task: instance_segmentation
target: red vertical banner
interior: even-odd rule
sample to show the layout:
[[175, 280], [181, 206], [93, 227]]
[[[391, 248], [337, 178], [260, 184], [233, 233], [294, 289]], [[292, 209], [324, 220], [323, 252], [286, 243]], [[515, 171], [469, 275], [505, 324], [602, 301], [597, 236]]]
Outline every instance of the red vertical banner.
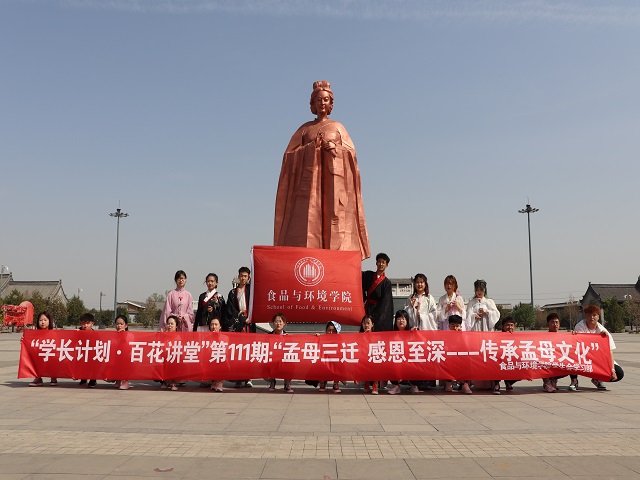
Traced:
[[349, 325], [359, 325], [364, 313], [361, 273], [361, 256], [359, 251], [342, 251], [293, 247], [254, 246], [252, 250], [252, 295], [250, 315], [253, 322], [268, 322], [277, 311], [284, 313], [288, 321], [308, 323], [325, 323], [332, 320]]

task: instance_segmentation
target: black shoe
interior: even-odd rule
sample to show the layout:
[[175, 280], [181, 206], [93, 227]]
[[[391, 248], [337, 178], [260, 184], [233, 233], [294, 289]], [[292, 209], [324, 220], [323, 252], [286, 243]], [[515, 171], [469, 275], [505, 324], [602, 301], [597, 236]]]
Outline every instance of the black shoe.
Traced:
[[87, 380], [83, 379], [81, 381], [80, 379], [79, 385], [85, 385], [87, 382]]
[[96, 386], [97, 381], [95, 380], [90, 380], [88, 384], [88, 388], [95, 388]]

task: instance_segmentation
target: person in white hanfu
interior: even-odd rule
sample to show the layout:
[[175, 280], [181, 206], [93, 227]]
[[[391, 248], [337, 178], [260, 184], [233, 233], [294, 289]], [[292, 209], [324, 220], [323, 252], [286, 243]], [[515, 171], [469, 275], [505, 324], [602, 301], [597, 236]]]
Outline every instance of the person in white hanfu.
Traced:
[[[458, 283], [454, 275], [448, 275], [444, 281], [444, 286], [446, 294], [440, 297], [438, 302], [436, 319], [437, 319], [439, 330], [449, 330], [449, 317], [452, 315], [458, 315], [464, 319], [466, 314], [464, 299], [458, 292]], [[465, 330], [464, 323], [462, 329]]]
[[411, 327], [417, 327], [418, 330], [438, 330], [438, 326], [436, 318], [437, 314], [437, 305], [434, 299], [429, 293], [429, 288], [427, 278], [424, 274], [419, 273], [414, 276], [413, 281], [414, 290], [412, 295], [408, 298], [408, 302], [405, 306], [405, 309], [409, 315], [409, 322]]
[[500, 318], [500, 313], [494, 301], [486, 297], [487, 293], [487, 285], [485, 280], [476, 280], [474, 283], [475, 297], [469, 301], [467, 307], [466, 322], [466, 329], [469, 331], [493, 331], [496, 324]]

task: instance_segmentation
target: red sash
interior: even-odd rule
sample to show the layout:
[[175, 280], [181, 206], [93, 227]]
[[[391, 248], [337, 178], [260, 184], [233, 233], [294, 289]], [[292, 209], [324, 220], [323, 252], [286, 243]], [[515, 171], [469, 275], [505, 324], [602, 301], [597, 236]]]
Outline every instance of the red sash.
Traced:
[[377, 287], [386, 277], [384, 273], [383, 274], [376, 278], [369, 289], [367, 291], [367, 298], [365, 304], [366, 305], [374, 305], [378, 303], [378, 300], [372, 299], [370, 297], [373, 292]]

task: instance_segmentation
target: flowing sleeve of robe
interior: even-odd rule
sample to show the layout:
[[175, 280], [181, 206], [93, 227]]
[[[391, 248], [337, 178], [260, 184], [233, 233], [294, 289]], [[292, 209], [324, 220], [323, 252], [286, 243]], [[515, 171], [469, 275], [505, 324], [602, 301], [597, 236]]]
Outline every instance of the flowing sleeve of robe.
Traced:
[[195, 316], [193, 309], [193, 303], [192, 296], [189, 291], [183, 290], [183, 305], [186, 301], [185, 309], [182, 313], [183, 318], [183, 322], [179, 331], [192, 331], [194, 322]]
[[456, 314], [463, 318], [463, 330], [467, 330], [465, 325], [466, 321], [466, 309], [463, 297], [455, 293], [453, 295], [453, 300], [457, 307], [455, 311], [446, 312], [446, 307], [448, 302], [448, 298], [447, 294], [444, 295], [439, 299], [437, 307], [437, 316], [438, 326], [440, 330], [449, 330], [449, 324], [448, 317], [451, 315]]
[[315, 126], [314, 122], [307, 122], [295, 132], [284, 154], [276, 197], [274, 228], [274, 246], [293, 246], [339, 250], [360, 251], [362, 260], [371, 256], [361, 193], [361, 181], [354, 146], [344, 126], [338, 122], [332, 121], [326, 125], [327, 133], [339, 136], [335, 149], [335, 156], [323, 149], [317, 139], [303, 144], [304, 131]]
[[409, 313], [409, 326], [411, 329], [414, 325], [420, 330], [438, 330], [437, 318], [437, 305], [433, 297], [430, 294], [420, 298], [419, 303], [419, 321], [418, 318], [418, 310], [415, 306], [411, 306], [411, 301], [412, 295], [408, 298], [404, 308]]
[[474, 297], [469, 303], [467, 307], [466, 326], [467, 330], [472, 331], [493, 331], [496, 324], [500, 317], [500, 313], [496, 306], [494, 301], [486, 297], [481, 299], [486, 311], [479, 320], [474, 317], [477, 312], [477, 305], [480, 303], [478, 299]]

